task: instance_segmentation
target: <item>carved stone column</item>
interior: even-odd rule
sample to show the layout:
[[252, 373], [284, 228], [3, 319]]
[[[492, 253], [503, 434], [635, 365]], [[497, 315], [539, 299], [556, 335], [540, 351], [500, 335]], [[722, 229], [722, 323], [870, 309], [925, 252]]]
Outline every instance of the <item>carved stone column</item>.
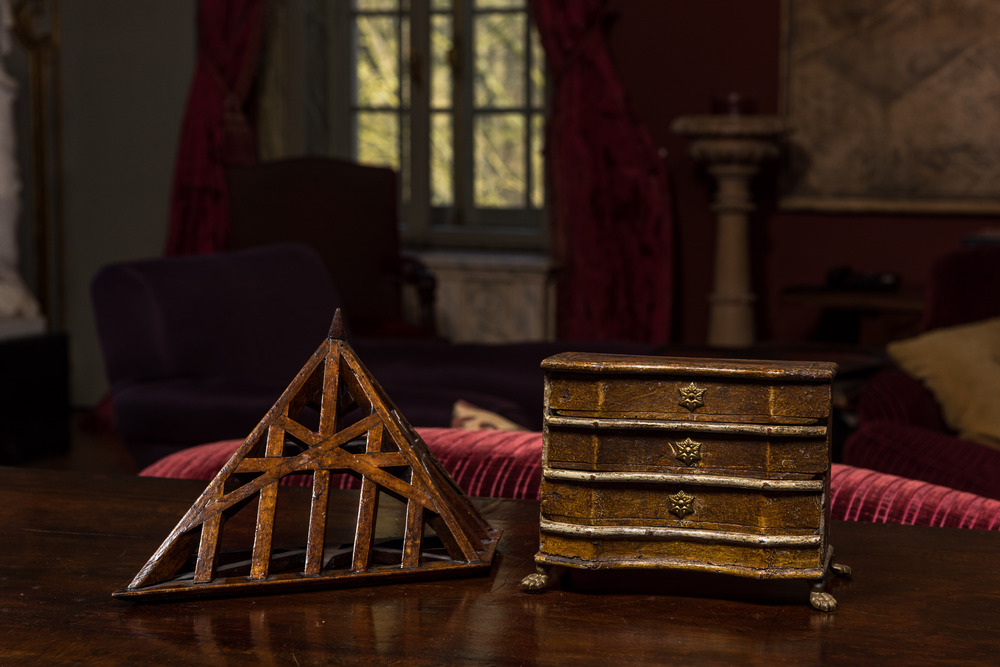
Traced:
[[754, 304], [756, 297], [752, 290], [748, 216], [755, 208], [750, 189], [750, 183], [764, 161], [776, 158], [779, 154], [778, 141], [788, 128], [783, 118], [771, 116], [706, 115], [681, 117], [673, 121], [672, 130], [676, 133], [691, 138], [690, 153], [695, 160], [705, 164], [708, 172], [715, 180], [717, 186], [713, 206], [717, 216], [716, 247], [714, 271], [714, 290], [710, 297], [709, 345], [722, 347], [746, 347], [755, 343]]

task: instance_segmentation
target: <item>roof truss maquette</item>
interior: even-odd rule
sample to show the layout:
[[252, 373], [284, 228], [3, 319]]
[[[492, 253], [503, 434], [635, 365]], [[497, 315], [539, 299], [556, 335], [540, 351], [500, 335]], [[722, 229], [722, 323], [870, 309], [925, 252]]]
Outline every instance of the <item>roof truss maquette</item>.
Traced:
[[[501, 533], [491, 528], [362, 364], [345, 339], [338, 310], [328, 335], [270, 410], [214, 478], [127, 587], [113, 592], [114, 597], [142, 600], [256, 594], [483, 573], [489, 570]], [[276, 521], [285, 516], [277, 511], [280, 479], [291, 474], [312, 474], [310, 509], [303, 537], [305, 547], [278, 548], [273, 545]], [[330, 518], [331, 502], [331, 475], [345, 472], [362, 479], [352, 536], [341, 542], [330, 542]], [[251, 515], [256, 510], [252, 544], [222, 550], [224, 528], [234, 517]], [[380, 499], [387, 496], [401, 503], [402, 520], [394, 522], [403, 535], [376, 539]], [[315, 422], [318, 408], [318, 427], [303, 425], [300, 415], [307, 411]], [[359, 413], [363, 416], [349, 423], [344, 416]], [[281, 486], [281, 493], [294, 491], [291, 487]]]

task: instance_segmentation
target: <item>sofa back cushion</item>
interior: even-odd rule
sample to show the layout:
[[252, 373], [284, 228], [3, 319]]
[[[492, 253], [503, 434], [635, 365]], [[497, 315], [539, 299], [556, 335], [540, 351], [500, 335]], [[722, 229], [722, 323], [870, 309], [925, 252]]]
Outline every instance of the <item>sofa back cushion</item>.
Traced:
[[1000, 286], [1000, 244], [990, 244], [982, 246], [962, 249], [945, 255], [932, 266], [927, 280], [924, 315], [919, 328], [923, 331], [969, 323], [1000, 316], [1000, 300], [996, 296]]
[[317, 252], [301, 244], [283, 244], [207, 255], [149, 259], [113, 264], [99, 271], [92, 283], [93, 305], [108, 378], [112, 386], [165, 378], [200, 378], [221, 377], [287, 384], [326, 335], [339, 299]]

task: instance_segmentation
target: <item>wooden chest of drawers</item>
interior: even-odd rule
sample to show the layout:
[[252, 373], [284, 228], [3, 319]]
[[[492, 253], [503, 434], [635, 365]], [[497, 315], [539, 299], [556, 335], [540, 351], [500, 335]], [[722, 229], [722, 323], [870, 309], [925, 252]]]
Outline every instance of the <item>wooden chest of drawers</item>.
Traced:
[[832, 564], [832, 547], [828, 544], [831, 390], [836, 364], [697, 359], [565, 353], [545, 359], [545, 417], [538, 572], [521, 582], [528, 591], [546, 586], [550, 567], [603, 568], [666, 568], [699, 570], [757, 578], [794, 578], [812, 580], [811, 602], [817, 609], [832, 610], [837, 603], [824, 589], [828, 572], [847, 573], [847, 568]]

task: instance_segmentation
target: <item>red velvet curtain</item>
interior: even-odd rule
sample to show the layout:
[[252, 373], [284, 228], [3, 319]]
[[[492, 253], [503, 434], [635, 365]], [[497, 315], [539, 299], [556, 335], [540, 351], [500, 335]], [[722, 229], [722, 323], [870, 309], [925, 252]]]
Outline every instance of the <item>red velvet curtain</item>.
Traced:
[[555, 255], [561, 269], [558, 287], [558, 337], [579, 340], [623, 339], [657, 343], [669, 340], [672, 308], [672, 220], [666, 168], [646, 129], [631, 113], [616, 71], [610, 59], [607, 29], [611, 18], [607, 0], [532, 0], [531, 5], [554, 84], [546, 142]]
[[266, 0], [200, 0], [197, 15], [198, 55], [182, 127], [175, 168], [166, 253], [170, 255], [197, 254], [217, 251], [226, 247], [229, 224], [229, 212], [225, 173], [228, 166], [256, 163], [256, 148], [253, 128], [249, 119], [250, 93], [255, 79], [266, 17]]

